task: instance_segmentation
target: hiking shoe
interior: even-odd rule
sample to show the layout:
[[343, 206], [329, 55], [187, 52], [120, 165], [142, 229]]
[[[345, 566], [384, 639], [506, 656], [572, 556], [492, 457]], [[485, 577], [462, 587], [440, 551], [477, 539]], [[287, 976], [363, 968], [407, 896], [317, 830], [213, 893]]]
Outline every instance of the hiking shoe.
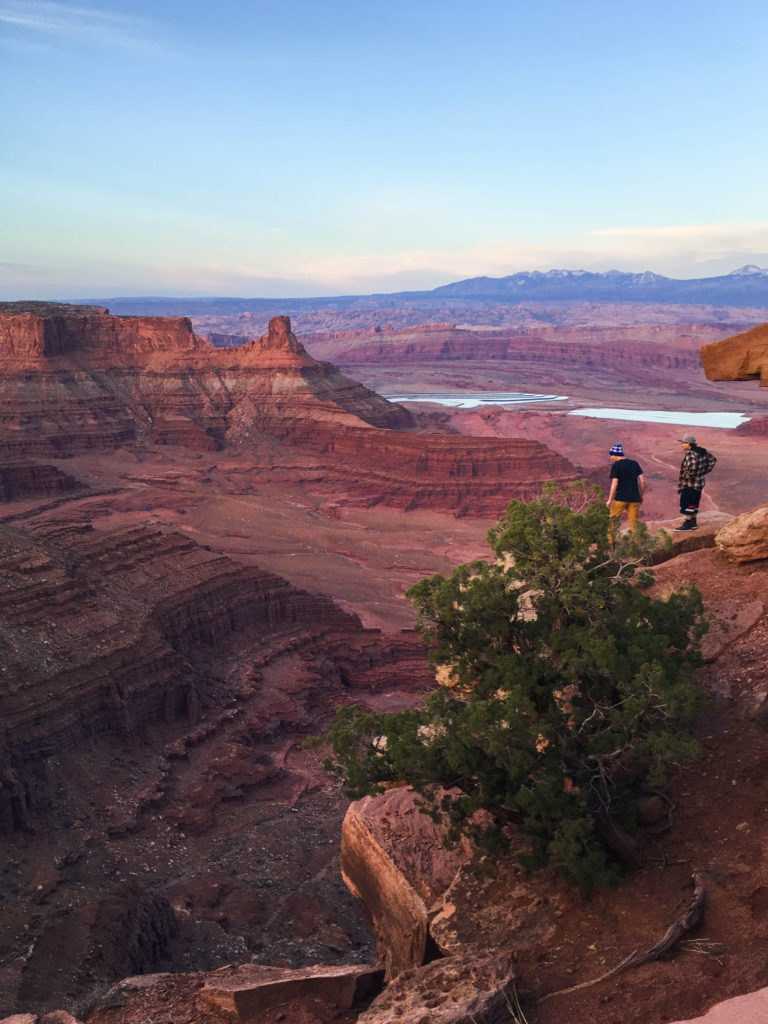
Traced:
[[697, 524], [695, 520], [686, 520], [679, 526], [674, 529], [674, 532], [682, 532], [689, 531], [697, 529]]

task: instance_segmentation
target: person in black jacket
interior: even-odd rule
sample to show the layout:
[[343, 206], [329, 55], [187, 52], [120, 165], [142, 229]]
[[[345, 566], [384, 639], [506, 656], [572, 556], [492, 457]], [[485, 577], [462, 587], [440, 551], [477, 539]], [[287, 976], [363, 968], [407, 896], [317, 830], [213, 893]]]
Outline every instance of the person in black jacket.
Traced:
[[629, 525], [632, 530], [636, 529], [645, 487], [645, 482], [642, 468], [638, 462], [625, 456], [622, 444], [618, 443], [612, 446], [609, 452], [612, 464], [610, 474], [611, 481], [609, 495], [606, 502], [611, 519], [616, 521], [611, 523], [611, 533], [615, 535], [622, 512], [626, 509]]

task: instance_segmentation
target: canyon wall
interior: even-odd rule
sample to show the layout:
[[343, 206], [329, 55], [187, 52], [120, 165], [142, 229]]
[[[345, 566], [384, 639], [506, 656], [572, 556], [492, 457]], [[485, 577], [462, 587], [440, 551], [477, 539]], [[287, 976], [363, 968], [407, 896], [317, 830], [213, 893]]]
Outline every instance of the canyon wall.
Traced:
[[273, 574], [235, 564], [181, 536], [144, 526], [107, 531], [64, 528], [35, 533], [0, 526], [0, 648], [3, 662], [0, 713], [3, 724], [0, 764], [5, 765], [0, 792], [0, 828], [20, 827], [36, 799], [21, 768], [98, 734], [111, 732], [129, 741], [138, 737], [148, 722], [194, 719], [207, 695], [205, 651], [221, 648], [234, 633], [273, 642], [275, 636], [320, 633], [332, 628], [360, 634], [360, 622], [324, 597], [300, 591]]
[[83, 316], [0, 315], [0, 396], [4, 405], [0, 417], [0, 458], [62, 456], [90, 450], [108, 450], [138, 441], [182, 445], [203, 451], [222, 447], [240, 406], [245, 403], [256, 426], [285, 412], [321, 419], [330, 407], [338, 420], [394, 428], [408, 426], [409, 415], [330, 367], [317, 364], [297, 341], [286, 318], [274, 318], [268, 335], [238, 349], [216, 350], [196, 337], [187, 318], [133, 318], [94, 314]]
[[576, 366], [589, 370], [611, 370], [625, 373], [631, 370], [637, 372], [700, 371], [699, 347], [702, 343], [723, 337], [723, 329], [715, 325], [664, 325], [557, 327], [543, 326], [517, 330], [461, 329], [449, 323], [397, 330], [386, 328], [367, 331], [303, 335], [302, 340], [313, 354], [350, 368], [359, 364], [382, 364], [467, 361], [490, 362], [502, 361], [512, 364], [539, 364], [560, 369]]
[[216, 349], [195, 336], [188, 319], [112, 317], [106, 314], [58, 315], [0, 315], [0, 463], [48, 459], [141, 445], [162, 445], [209, 453], [227, 447], [246, 448], [263, 434], [316, 457], [328, 486], [355, 495], [365, 504], [381, 502], [399, 508], [431, 507], [484, 516], [498, 515], [512, 497], [527, 497], [549, 479], [575, 479], [574, 466], [534, 441], [478, 439], [470, 444], [456, 437], [405, 433], [413, 423], [408, 410], [386, 401], [331, 366], [313, 359], [292, 333], [288, 317], [273, 317], [268, 334], [238, 348]]
[[147, 524], [97, 528], [54, 524], [32, 530], [0, 524], [0, 826], [6, 856], [0, 871], [0, 1014], [65, 1007], [74, 1012], [125, 974], [248, 961], [257, 952], [268, 962], [358, 959], [368, 940], [360, 914], [343, 892], [336, 867], [337, 835], [344, 803], [337, 785], [330, 789], [313, 746], [303, 741], [325, 731], [338, 704], [353, 700], [406, 699], [432, 683], [422, 642], [414, 633], [383, 635], [317, 592], [302, 591], [271, 572], [238, 563], [174, 531]]

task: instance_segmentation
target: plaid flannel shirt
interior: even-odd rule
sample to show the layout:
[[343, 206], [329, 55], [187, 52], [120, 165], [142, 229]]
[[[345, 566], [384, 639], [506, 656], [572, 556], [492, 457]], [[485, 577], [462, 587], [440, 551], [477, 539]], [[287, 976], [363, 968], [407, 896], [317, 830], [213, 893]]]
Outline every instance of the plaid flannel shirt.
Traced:
[[681, 464], [678, 481], [678, 492], [682, 491], [686, 486], [700, 490], [704, 487], [704, 480], [705, 474], [703, 466], [703, 460], [697, 449], [693, 448], [686, 451]]

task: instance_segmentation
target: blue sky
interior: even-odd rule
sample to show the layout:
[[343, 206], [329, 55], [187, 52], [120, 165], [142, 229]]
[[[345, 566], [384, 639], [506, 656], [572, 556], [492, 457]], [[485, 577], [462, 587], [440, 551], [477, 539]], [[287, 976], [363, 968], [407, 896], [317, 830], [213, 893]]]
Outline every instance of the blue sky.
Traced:
[[205, 0], [104, 1], [98, 4], [0, 0], [0, 298], [64, 298], [136, 295], [298, 296], [426, 288], [468, 277], [560, 268], [650, 270], [678, 277], [712, 276], [751, 262], [768, 268], [768, 120], [765, 78], [768, 8], [763, 0], [664, 0], [386, 0]]

